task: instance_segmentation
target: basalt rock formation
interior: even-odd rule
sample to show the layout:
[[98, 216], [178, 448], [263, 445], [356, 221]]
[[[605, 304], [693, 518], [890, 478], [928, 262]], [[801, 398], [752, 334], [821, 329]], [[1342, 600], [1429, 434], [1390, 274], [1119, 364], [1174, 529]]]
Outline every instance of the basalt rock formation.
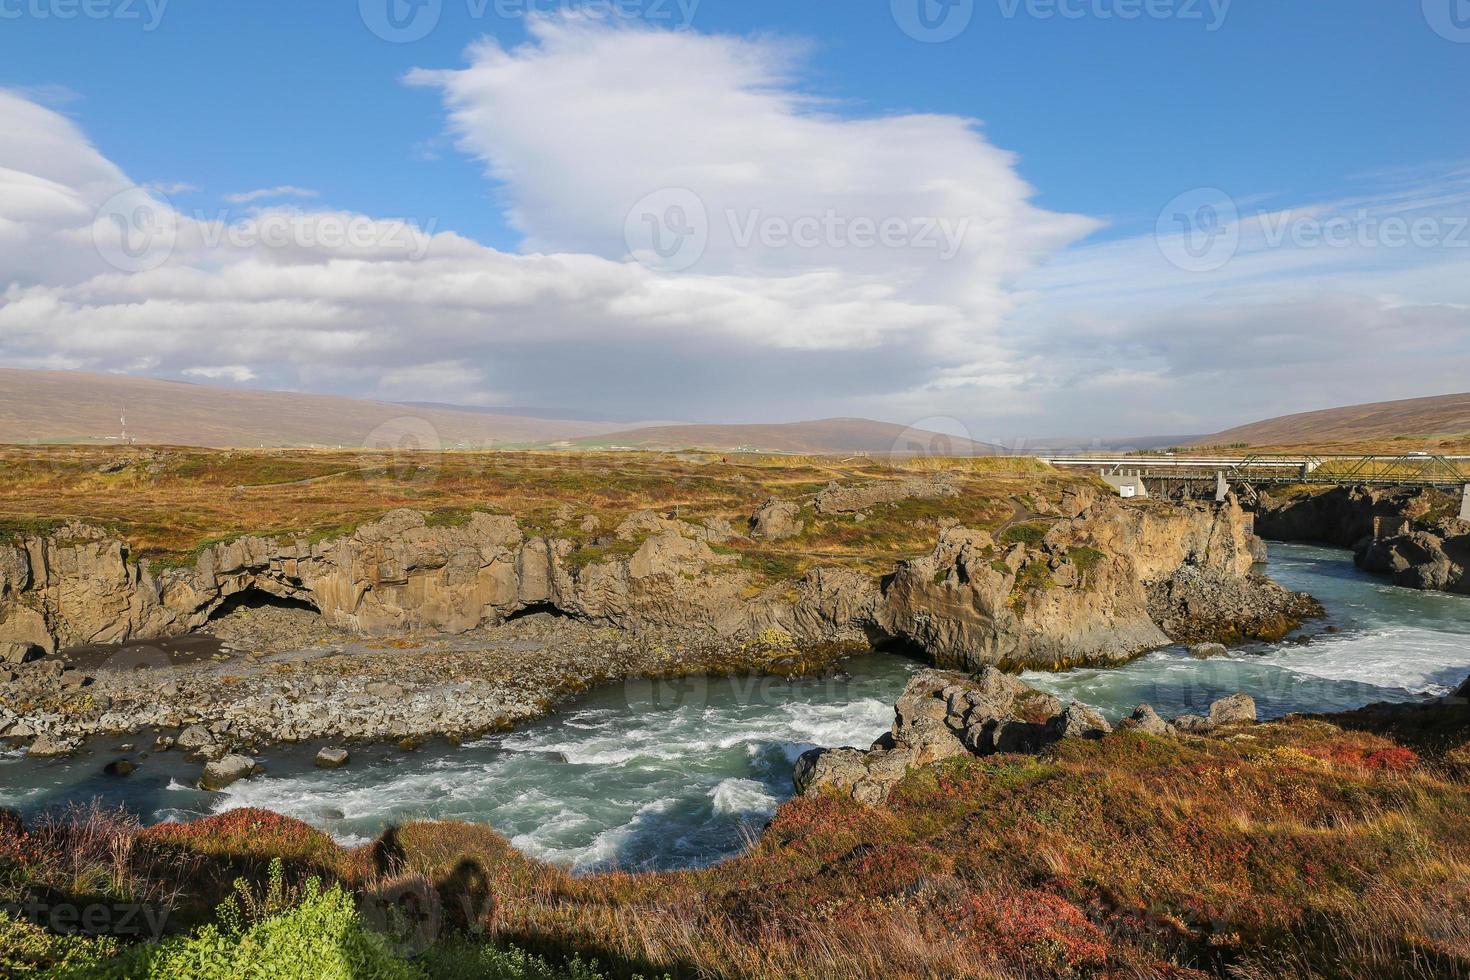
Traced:
[[1173, 640], [1275, 638], [1321, 610], [1314, 603], [1251, 574], [1254, 544], [1237, 503], [1128, 504], [1081, 487], [1063, 495], [1059, 515], [1049, 522], [1012, 527], [997, 539], [988, 532], [954, 528], [945, 531], [932, 555], [902, 564], [886, 586], [878, 612], [880, 627], [920, 646], [940, 665], [976, 670], [986, 663], [1007, 668], [1122, 662]]
[[69, 645], [176, 636], [197, 628], [234, 596], [251, 592], [312, 605], [331, 626], [368, 636], [418, 631], [455, 633], [498, 622], [527, 609], [545, 608], [620, 626], [695, 624], [735, 633], [759, 610], [740, 596], [750, 576], [723, 568], [735, 559], [715, 554], [708, 546], [709, 530], [686, 525], [688, 534], [655, 527], [628, 557], [572, 568], [567, 559], [574, 546], [567, 540], [525, 536], [513, 518], [475, 513], [461, 526], [432, 527], [421, 513], [401, 509], [336, 540], [318, 542], [246, 537], [204, 548], [190, 568], [157, 570], [131, 560], [124, 544], [100, 530], [77, 524], [0, 549], [0, 639], [53, 650]]
[[1255, 508], [1255, 531], [1264, 538], [1284, 541], [1317, 542], [1338, 547], [1355, 549], [1373, 537], [1375, 520], [1420, 520], [1449, 502], [1446, 496], [1433, 490], [1358, 486], [1334, 488], [1285, 496], [1262, 493]]
[[[359, 635], [463, 632], [540, 610], [622, 629], [693, 628], [733, 640], [774, 634], [798, 642], [901, 640], [920, 647], [941, 665], [1022, 667], [1121, 661], [1176, 639], [1194, 639], [1191, 625], [1236, 616], [1246, 599], [1285, 616], [1290, 594], [1250, 577], [1252, 541], [1238, 505], [1123, 500], [1077, 485], [1032, 520], [989, 531], [948, 526], [930, 556], [902, 563], [882, 581], [850, 569], [816, 566], [795, 582], [762, 580], [729, 549], [712, 549], [733, 533], [722, 520], [697, 525], [644, 512], [625, 520], [614, 536], [588, 543], [525, 533], [513, 517], [476, 513], [457, 525], [431, 525], [422, 514], [402, 509], [328, 541], [247, 537], [203, 547], [187, 568], [156, 568], [132, 559], [125, 544], [102, 530], [78, 524], [0, 547], [0, 642], [52, 651], [72, 645], [177, 636], [199, 628], [229, 603], [254, 594], [309, 605], [332, 627]], [[1151, 596], [1189, 596], [1168, 602], [1166, 623], [1151, 618]], [[1211, 606], [1211, 595], [1228, 596], [1229, 604]]]
[[1458, 497], [1435, 489], [1409, 488], [1340, 487], [1315, 493], [1300, 493], [1283, 499], [1262, 494], [1256, 517], [1256, 530], [1264, 536], [1281, 540], [1314, 541], [1353, 549], [1357, 565], [1367, 571], [1388, 576], [1397, 586], [1470, 594], [1470, 522], [1458, 519]]
[[1470, 595], [1470, 522], [1448, 518], [1431, 524], [1412, 525], [1401, 533], [1368, 541], [1354, 553], [1357, 564], [1364, 570], [1389, 576], [1396, 585], [1417, 589], [1442, 591]]

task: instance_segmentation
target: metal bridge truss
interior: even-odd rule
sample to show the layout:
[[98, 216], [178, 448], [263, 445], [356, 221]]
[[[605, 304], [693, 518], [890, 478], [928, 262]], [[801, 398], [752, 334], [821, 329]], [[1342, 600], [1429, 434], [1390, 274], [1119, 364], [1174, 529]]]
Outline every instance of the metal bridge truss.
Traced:
[[1221, 461], [1213, 465], [1207, 460], [1191, 461], [1162, 468], [1151, 467], [1149, 457], [1138, 458], [1137, 468], [1143, 475], [1166, 485], [1216, 483], [1222, 478], [1229, 487], [1252, 502], [1257, 496], [1257, 488], [1266, 485], [1364, 485], [1432, 487], [1458, 490], [1470, 482], [1470, 467], [1463, 461], [1425, 453], [1407, 453], [1398, 455], [1341, 456], [1253, 454], [1236, 461]]

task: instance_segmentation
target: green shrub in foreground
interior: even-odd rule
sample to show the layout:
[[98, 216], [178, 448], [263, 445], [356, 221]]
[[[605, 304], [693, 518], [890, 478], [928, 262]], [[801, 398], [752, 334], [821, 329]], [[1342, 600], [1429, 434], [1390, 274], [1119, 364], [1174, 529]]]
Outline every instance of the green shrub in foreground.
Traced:
[[[115, 941], [57, 936], [0, 912], [0, 975], [62, 977], [72, 980], [254, 980], [450, 980], [604, 980], [596, 966], [574, 958], [561, 968], [527, 952], [461, 939], [441, 943], [411, 962], [398, 954], [388, 938], [364, 925], [352, 894], [335, 885], [325, 892], [314, 878], [303, 887], [298, 904], [254, 921], [234, 902], [221, 906], [220, 923], [203, 926], [191, 935], [135, 947], [118, 957]], [[273, 888], [266, 894], [279, 897]]]
[[[323, 893], [315, 878], [307, 883], [299, 906], [236, 932], [211, 924], [198, 929], [193, 935], [136, 948], [99, 974], [116, 980], [230, 980], [261, 977], [329, 980], [408, 980], [422, 975], [393, 952], [385, 938], [363, 927], [353, 897], [337, 885]], [[100, 975], [88, 969], [77, 976]]]

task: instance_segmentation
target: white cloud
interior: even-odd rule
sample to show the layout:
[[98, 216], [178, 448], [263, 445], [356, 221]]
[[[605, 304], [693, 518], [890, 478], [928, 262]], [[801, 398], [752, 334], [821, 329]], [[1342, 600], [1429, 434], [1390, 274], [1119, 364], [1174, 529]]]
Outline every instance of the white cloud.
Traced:
[[[392, 223], [339, 213], [266, 210], [224, 227], [169, 213], [167, 263], [112, 271], [99, 263], [93, 233], [109, 245], [138, 243], [94, 216], [105, 193], [72, 193], [69, 210], [43, 221], [50, 235], [72, 246], [75, 272], [17, 278], [0, 307], [0, 349], [9, 357], [59, 356], [101, 367], [147, 351], [165, 372], [209, 367], [220, 354], [267, 383], [346, 390], [368, 395], [579, 404], [653, 415], [782, 417], [866, 395], [876, 384], [906, 385], [925, 372], [924, 363], [960, 349], [975, 357], [1011, 303], [1007, 281], [1091, 227], [1091, 221], [1035, 209], [1009, 155], [987, 144], [973, 121], [940, 115], [842, 119], [801, 95], [791, 78], [794, 50], [778, 43], [621, 27], [575, 16], [532, 21], [533, 43], [512, 52], [481, 44], [462, 72], [418, 73], [415, 80], [443, 88], [460, 144], [475, 153], [501, 144], [505, 158], [492, 161], [527, 246], [521, 255], [492, 250], [454, 235], [414, 229], [392, 241]], [[623, 232], [628, 207], [649, 191], [673, 180], [697, 190], [717, 223], [726, 211], [791, 223], [830, 211], [845, 222], [930, 221], [932, 238], [947, 230], [954, 255], [905, 239], [895, 248], [824, 237], [813, 247], [741, 246], [728, 223], [715, 228], [705, 259], [683, 274], [661, 273], [629, 260]], [[645, 73], [651, 59], [698, 79], [692, 87], [644, 83], [622, 100], [604, 95]], [[73, 153], [102, 160], [72, 125], [12, 105], [26, 126], [62, 126]], [[368, 225], [368, 242], [327, 241], [319, 232], [354, 221]], [[58, 153], [16, 167], [27, 181], [52, 181]], [[291, 227], [281, 242], [239, 233], [276, 220]], [[788, 372], [814, 373], [843, 360], [847, 367], [794, 386]], [[111, 167], [107, 195], [127, 181]]]
[[251, 203], [260, 200], [290, 197], [301, 198], [315, 198], [320, 195], [316, 190], [289, 185], [280, 185], [272, 187], [256, 189], [244, 192], [225, 194], [223, 199], [230, 203], [239, 204]]
[[180, 373], [186, 376], [203, 378], [210, 380], [226, 380], [238, 383], [243, 383], [256, 379], [255, 372], [248, 367], [241, 365], [226, 365], [222, 366], [199, 366], [183, 368]]

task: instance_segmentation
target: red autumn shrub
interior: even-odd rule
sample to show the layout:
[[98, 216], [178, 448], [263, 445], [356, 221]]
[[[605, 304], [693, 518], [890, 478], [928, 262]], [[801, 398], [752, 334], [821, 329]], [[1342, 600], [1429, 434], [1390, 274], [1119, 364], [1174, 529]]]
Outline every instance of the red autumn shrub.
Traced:
[[196, 854], [215, 857], [270, 860], [278, 857], [288, 863], [303, 861], [334, 870], [344, 862], [345, 851], [326, 834], [297, 819], [254, 808], [242, 808], [184, 823], [163, 823], [141, 830], [137, 836], [138, 842], [146, 846], [178, 848]]
[[1104, 967], [1110, 957], [1107, 937], [1077, 906], [1057, 895], [1034, 889], [1011, 891], [988, 891], [970, 898], [968, 902], [973, 928], [984, 934], [988, 946], [1007, 960], [1018, 961], [1047, 970], [1072, 970]]

